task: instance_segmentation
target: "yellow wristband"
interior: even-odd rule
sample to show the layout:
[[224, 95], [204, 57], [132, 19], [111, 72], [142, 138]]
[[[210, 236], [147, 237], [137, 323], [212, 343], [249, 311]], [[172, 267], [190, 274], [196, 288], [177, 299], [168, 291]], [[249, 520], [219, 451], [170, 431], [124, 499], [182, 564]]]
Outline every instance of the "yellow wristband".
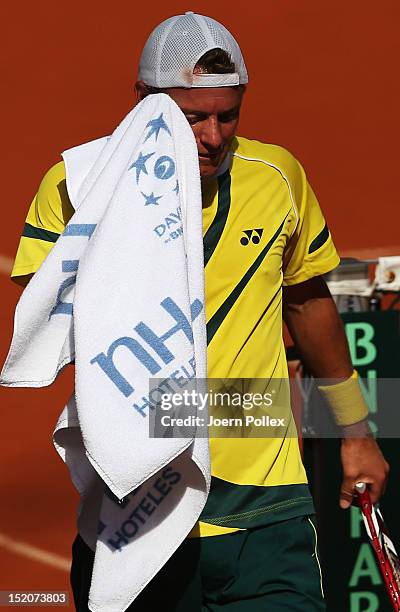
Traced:
[[328, 404], [333, 414], [335, 420], [338, 425], [343, 426], [354, 424], [364, 419], [368, 416], [368, 409], [361, 390], [358, 378], [358, 373], [354, 370], [352, 376], [346, 380], [337, 384], [318, 386], [318, 389]]

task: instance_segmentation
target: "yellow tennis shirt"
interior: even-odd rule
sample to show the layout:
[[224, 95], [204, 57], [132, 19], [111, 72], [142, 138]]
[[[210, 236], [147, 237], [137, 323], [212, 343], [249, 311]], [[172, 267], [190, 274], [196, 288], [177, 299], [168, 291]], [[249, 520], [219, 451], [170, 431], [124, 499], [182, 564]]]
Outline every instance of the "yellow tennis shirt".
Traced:
[[[288, 374], [282, 335], [282, 286], [296, 284], [330, 271], [338, 265], [339, 258], [315, 196], [298, 161], [284, 148], [238, 137], [232, 141], [230, 169], [215, 178], [202, 182], [207, 333], [208, 341], [208, 374], [210, 379], [249, 379], [249, 389], [264, 392], [271, 388], [271, 381], [287, 380]], [[274, 436], [233, 430], [220, 437], [210, 437], [212, 483], [208, 501], [192, 534], [204, 536], [220, 534], [313, 513], [313, 508], [287, 396], [286, 405], [280, 408], [289, 421], [284, 435]], [[29, 210], [12, 273], [15, 278], [36, 272], [70, 219], [74, 212], [67, 193], [64, 162], [60, 162], [51, 168], [43, 179]]]

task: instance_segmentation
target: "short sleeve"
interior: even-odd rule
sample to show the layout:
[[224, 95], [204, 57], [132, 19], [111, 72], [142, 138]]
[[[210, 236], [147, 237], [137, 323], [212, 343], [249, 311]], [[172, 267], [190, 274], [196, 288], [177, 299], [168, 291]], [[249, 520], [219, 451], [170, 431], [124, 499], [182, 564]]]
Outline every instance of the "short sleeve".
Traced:
[[54, 245], [59, 236], [74, 213], [74, 210], [67, 194], [64, 162], [62, 161], [55, 165], [46, 173], [32, 202], [28, 212], [12, 270], [11, 277], [25, 276], [36, 272]]
[[297, 191], [296, 204], [298, 219], [296, 228], [288, 242], [283, 259], [283, 285], [294, 285], [305, 281], [316, 276], [324, 274], [332, 270], [341, 262], [335, 247], [329, 230], [316, 197], [306, 178], [303, 168], [298, 163], [301, 175], [300, 187]]

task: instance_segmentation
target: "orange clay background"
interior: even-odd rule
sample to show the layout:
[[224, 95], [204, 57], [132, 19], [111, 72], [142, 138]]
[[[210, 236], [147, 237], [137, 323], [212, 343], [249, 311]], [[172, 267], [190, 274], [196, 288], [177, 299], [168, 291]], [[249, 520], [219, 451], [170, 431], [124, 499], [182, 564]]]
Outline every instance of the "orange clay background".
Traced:
[[[250, 76], [239, 131], [241, 135], [286, 146], [302, 161], [322, 206], [341, 255], [400, 254], [398, 201], [400, 80], [399, 75], [399, 41], [400, 3], [396, 0], [322, 0], [269, 0], [250, 3], [229, 1], [180, 2], [164, 3], [115, 0], [111, 2], [28, 0], [1, 5], [2, 160], [2, 221], [0, 254], [1, 326], [0, 361], [4, 361], [11, 335], [13, 310], [20, 290], [7, 279], [6, 273], [15, 252], [27, 209], [44, 172], [59, 159], [61, 150], [111, 132], [134, 103], [133, 87], [140, 51], [150, 30], [165, 17], [189, 10], [209, 15], [223, 22], [239, 39]], [[74, 532], [76, 497], [65, 469], [49, 442], [52, 428], [72, 385], [72, 372], [65, 372], [53, 387], [41, 390], [1, 389], [0, 504], [0, 590], [67, 589], [69, 551]]]

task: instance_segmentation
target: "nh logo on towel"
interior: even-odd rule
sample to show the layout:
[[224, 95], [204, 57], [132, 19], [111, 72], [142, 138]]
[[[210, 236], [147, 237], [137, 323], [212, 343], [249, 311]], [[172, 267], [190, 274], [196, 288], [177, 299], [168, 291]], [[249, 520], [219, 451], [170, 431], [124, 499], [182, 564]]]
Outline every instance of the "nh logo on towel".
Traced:
[[[117, 368], [114, 362], [114, 355], [116, 350], [122, 347], [131, 354], [131, 355], [150, 375], [154, 376], [159, 373], [163, 366], [171, 363], [176, 357], [167, 346], [167, 341], [176, 334], [182, 334], [182, 338], [193, 345], [192, 321], [196, 319], [203, 309], [203, 303], [197, 299], [191, 304], [191, 320], [189, 321], [185, 314], [175, 301], [171, 297], [167, 297], [159, 304], [170, 316], [173, 321], [173, 326], [160, 335], [142, 320], [133, 328], [140, 340], [134, 337], [124, 336], [113, 341], [107, 351], [98, 354], [89, 363], [97, 364], [105, 374], [125, 397], [129, 397], [135, 390], [131, 382], [126, 379]], [[154, 351], [158, 359], [154, 358], [149, 352], [148, 347]]]
[[[60, 285], [57, 295], [56, 302], [50, 314], [49, 319], [54, 315], [63, 314], [72, 316], [73, 312], [73, 306], [72, 302], [63, 302], [64, 294], [66, 294], [68, 289], [73, 287], [76, 282], [76, 273], [78, 270], [79, 262], [78, 258], [73, 260], [63, 260], [61, 264], [63, 273], [74, 273], [74, 275], [67, 278]], [[60, 238], [69, 237], [86, 237], [90, 239], [96, 227], [96, 224], [68, 224]]]

